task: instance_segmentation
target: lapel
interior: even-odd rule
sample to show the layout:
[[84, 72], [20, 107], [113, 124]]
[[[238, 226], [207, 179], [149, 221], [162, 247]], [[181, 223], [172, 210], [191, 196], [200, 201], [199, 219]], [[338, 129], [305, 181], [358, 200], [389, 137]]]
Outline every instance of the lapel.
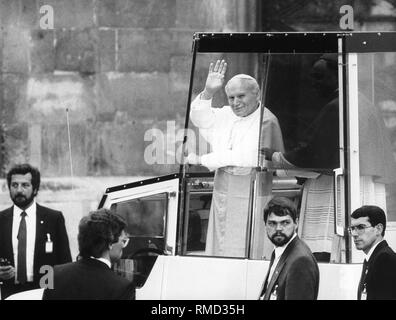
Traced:
[[275, 269], [268, 285], [267, 288], [264, 298], [264, 300], [269, 300], [270, 295], [273, 290], [274, 285], [277, 283], [277, 280], [290, 254], [294, 249], [297, 244], [298, 240], [298, 236], [296, 236], [293, 240], [287, 247], [281, 256]]
[[5, 243], [4, 247], [3, 251], [4, 250], [3, 254], [7, 255], [11, 260], [10, 262], [14, 265], [14, 258], [12, 242], [12, 234], [13, 214], [13, 205], [4, 212], [4, 225], [0, 226], [2, 231]]
[[269, 286], [267, 286], [269, 274], [274, 261], [275, 253], [275, 251], [273, 251], [272, 255], [271, 253], [271, 258], [270, 262], [265, 278], [264, 282], [261, 287], [260, 291], [260, 295], [259, 297], [260, 299], [263, 295], [263, 294], [265, 295], [264, 289]]
[[367, 283], [369, 279], [372, 274], [371, 270], [373, 269], [372, 266], [376, 258], [379, 254], [384, 248], [388, 247], [386, 240], [382, 240], [377, 246], [370, 257], [370, 258], [368, 262], [368, 269], [367, 274], [365, 278], [365, 282]]
[[35, 246], [34, 263], [35, 267], [37, 265], [37, 261], [36, 260], [39, 255], [40, 251], [41, 251], [45, 248], [41, 248], [42, 239], [46, 237], [44, 227], [46, 222], [45, 220], [46, 216], [42, 209], [42, 207], [36, 203], [36, 225]]

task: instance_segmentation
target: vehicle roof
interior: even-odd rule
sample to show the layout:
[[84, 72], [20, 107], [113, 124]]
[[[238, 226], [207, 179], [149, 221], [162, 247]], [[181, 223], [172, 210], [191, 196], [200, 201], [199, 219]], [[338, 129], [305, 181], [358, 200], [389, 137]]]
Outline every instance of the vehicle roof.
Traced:
[[344, 52], [396, 52], [396, 32], [254, 32], [222, 33], [196, 32], [193, 38], [197, 52], [255, 52], [278, 53], [315, 53], [338, 52], [338, 43], [339, 39], [343, 39]]

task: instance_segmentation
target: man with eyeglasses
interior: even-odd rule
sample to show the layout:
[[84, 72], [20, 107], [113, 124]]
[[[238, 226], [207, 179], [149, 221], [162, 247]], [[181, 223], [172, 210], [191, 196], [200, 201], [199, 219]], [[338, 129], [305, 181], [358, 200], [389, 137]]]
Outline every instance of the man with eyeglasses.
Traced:
[[78, 243], [79, 245], [79, 259], [75, 262], [56, 266], [54, 269], [54, 289], [49, 288], [44, 291], [43, 300], [125, 300], [134, 299], [135, 295], [134, 285], [128, 280], [116, 274], [111, 268], [111, 264], [120, 260], [123, 249], [127, 246], [129, 239], [124, 229], [126, 225], [125, 221], [119, 216], [108, 210], [103, 208], [96, 211], [92, 211], [89, 215], [82, 218], [79, 225]]
[[264, 210], [264, 220], [268, 237], [275, 246], [269, 267], [260, 296], [260, 300], [317, 300], [319, 284], [319, 271], [317, 262], [308, 246], [298, 237], [296, 232], [298, 224], [297, 210], [293, 202], [284, 196], [271, 199]]
[[392, 300], [396, 299], [396, 254], [389, 246], [384, 238], [386, 226], [386, 216], [383, 210], [377, 206], [367, 205], [359, 208], [354, 211], [351, 216], [351, 225], [349, 231], [353, 238], [356, 248], [363, 251], [365, 255], [362, 272], [358, 288], [358, 300]]

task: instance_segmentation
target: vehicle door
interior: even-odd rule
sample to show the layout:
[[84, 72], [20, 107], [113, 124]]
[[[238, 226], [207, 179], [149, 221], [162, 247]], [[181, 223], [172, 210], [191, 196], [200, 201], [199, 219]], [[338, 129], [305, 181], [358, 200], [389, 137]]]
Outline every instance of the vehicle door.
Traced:
[[[124, 218], [127, 224], [126, 231], [128, 233], [130, 240], [127, 246], [123, 251], [123, 255], [121, 261], [115, 265], [116, 272], [134, 282], [138, 288], [137, 293], [137, 297], [139, 297], [139, 289], [144, 286], [159, 256], [168, 255], [174, 255], [176, 251], [176, 240], [177, 212], [179, 188], [180, 179], [178, 173], [165, 176], [149, 179], [112, 187], [107, 189], [103, 197], [99, 207], [107, 208], [112, 210], [117, 214]], [[150, 291], [151, 299], [159, 298], [161, 291], [161, 285], [162, 281], [154, 281], [154, 287]], [[161, 274], [155, 276], [161, 277]]]

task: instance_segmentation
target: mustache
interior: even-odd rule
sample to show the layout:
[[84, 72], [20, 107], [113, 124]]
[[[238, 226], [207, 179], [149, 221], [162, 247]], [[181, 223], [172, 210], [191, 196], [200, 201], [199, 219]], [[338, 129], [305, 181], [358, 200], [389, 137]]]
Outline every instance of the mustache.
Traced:
[[275, 232], [273, 236], [283, 236], [285, 235], [281, 232], [276, 232], [276, 234]]

